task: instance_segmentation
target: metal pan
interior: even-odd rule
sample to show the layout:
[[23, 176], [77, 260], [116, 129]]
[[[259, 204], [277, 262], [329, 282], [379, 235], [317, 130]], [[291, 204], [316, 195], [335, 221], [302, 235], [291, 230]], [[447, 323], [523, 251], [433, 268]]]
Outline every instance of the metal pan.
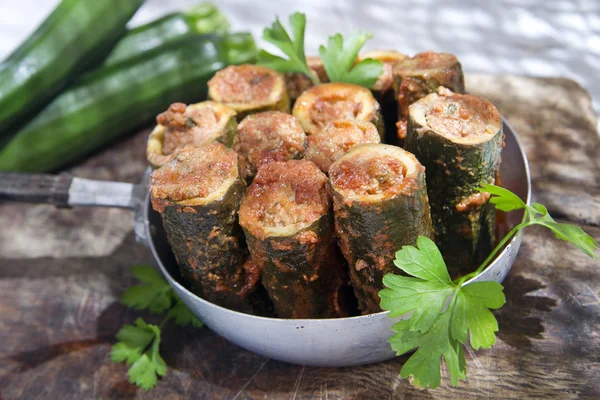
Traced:
[[[62, 175], [45, 175], [0, 173], [0, 199], [18, 201], [50, 203], [59, 206], [103, 206], [129, 208], [135, 211], [135, 236], [150, 248], [161, 271], [171, 286], [194, 314], [202, 320], [210, 329], [241, 347], [267, 357], [296, 364], [333, 367], [352, 366], [389, 360], [395, 356], [387, 340], [391, 333], [391, 325], [402, 318], [390, 319], [387, 312], [355, 317], [334, 319], [303, 319], [297, 320], [260, 317], [229, 310], [213, 304], [193, 294], [183, 286], [176, 262], [166, 239], [160, 215], [152, 210], [146, 185], [148, 170], [142, 182], [138, 185], [116, 182], [106, 182], [89, 180]], [[505, 122], [506, 146], [502, 153], [501, 176], [503, 186], [514, 192], [529, 203], [531, 195], [531, 185], [529, 168], [526, 156], [512, 127]], [[516, 257], [522, 238], [520, 234], [514, 237], [481, 275], [465, 284], [475, 281], [502, 281], [509, 271]], [[507, 215], [508, 228], [520, 222], [523, 213], [512, 212]]]

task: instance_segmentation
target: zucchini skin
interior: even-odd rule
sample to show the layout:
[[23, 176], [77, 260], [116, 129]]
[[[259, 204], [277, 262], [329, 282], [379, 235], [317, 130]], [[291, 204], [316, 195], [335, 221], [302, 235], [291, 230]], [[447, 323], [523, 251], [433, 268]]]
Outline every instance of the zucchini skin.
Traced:
[[383, 287], [382, 279], [385, 274], [398, 272], [393, 263], [396, 252], [405, 245], [414, 245], [419, 235], [427, 236], [433, 240], [434, 236], [425, 182], [425, 173], [422, 167], [415, 180], [415, 184], [409, 195], [397, 196], [374, 203], [348, 199], [330, 184], [334, 205], [335, 229], [339, 246], [349, 265], [350, 278], [358, 303], [359, 309], [365, 314], [380, 312], [380, 299], [378, 293]]
[[485, 142], [478, 144], [458, 144], [426, 128], [422, 129], [412, 116], [408, 120], [405, 148], [414, 154], [426, 168], [428, 193], [431, 200], [431, 213], [436, 236], [436, 243], [440, 249], [452, 275], [470, 273], [492, 250], [495, 237], [495, 208], [488, 201], [460, 212], [456, 207], [465, 200], [479, 195], [476, 189], [486, 183], [494, 183], [499, 170], [501, 149], [503, 145], [502, 123], [498, 132]]
[[0, 65], [0, 136], [7, 135], [23, 117], [39, 108], [54, 96], [73, 75], [90, 67], [91, 62], [96, 61], [125, 33], [125, 25], [142, 4], [144, 0], [63, 0], [27, 40]]
[[243, 266], [247, 252], [242, 230], [238, 223], [238, 211], [245, 189], [245, 185], [239, 177], [221, 199], [205, 205], [189, 206], [173, 203], [156, 207], [160, 210], [168, 239], [183, 276], [190, 285], [195, 293], [216, 304], [240, 311], [251, 312], [252, 308], [247, 299], [236, 294], [242, 287], [244, 279]]
[[273, 303], [275, 311], [280, 318], [302, 319], [307, 318], [332, 318], [348, 316], [342, 290], [347, 284], [338, 250], [335, 243], [332, 213], [327, 213], [307, 227], [289, 236], [258, 238], [245, 229], [246, 238], [253, 262], [261, 269], [261, 281]]
[[211, 33], [220, 34], [225, 34], [229, 26], [227, 19], [213, 4], [204, 3], [183, 12], [169, 14], [149, 23], [130, 30], [119, 41], [104, 61], [104, 66], [116, 64], [139, 56], [147, 52], [171, 45], [183, 38]]
[[[186, 38], [161, 52], [151, 52], [145, 56], [100, 69], [87, 75], [76, 85], [65, 91], [48, 105], [42, 112], [20, 131], [0, 152], [0, 171], [45, 172], [55, 170], [111, 141], [115, 138], [151, 120], [174, 102], [192, 103], [204, 99], [207, 88], [207, 82], [215, 72], [230, 63], [243, 63], [253, 61], [255, 45], [250, 33], [223, 37], [210, 35]], [[246, 43], [249, 52], [240, 51], [241, 41]]]
[[394, 68], [394, 82], [393, 87], [398, 109], [397, 116], [397, 137], [388, 139], [392, 144], [403, 145], [406, 135], [407, 120], [409, 113], [409, 106], [429, 94], [437, 91], [439, 87], [444, 87], [455, 93], [464, 94], [465, 90], [464, 76], [460, 62], [452, 55], [445, 53], [437, 53], [430, 52], [426, 53], [421, 53], [414, 57], [425, 56], [431, 54], [434, 56], [450, 56], [455, 60], [444, 68], [433, 69], [421, 74], [414, 73], [409, 74], [405, 74], [398, 68]]

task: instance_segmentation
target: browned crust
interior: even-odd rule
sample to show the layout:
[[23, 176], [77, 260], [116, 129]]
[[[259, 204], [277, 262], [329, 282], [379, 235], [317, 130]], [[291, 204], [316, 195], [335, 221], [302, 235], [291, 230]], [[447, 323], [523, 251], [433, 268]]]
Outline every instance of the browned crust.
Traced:
[[229, 66], [217, 72], [208, 83], [208, 94], [211, 99], [222, 103], [238, 112], [238, 120], [250, 113], [272, 109], [289, 111], [289, 99], [286, 89], [284, 76], [271, 69], [258, 65], [241, 65]]
[[333, 121], [321, 130], [308, 137], [308, 144], [305, 159], [312, 161], [325, 173], [328, 173], [330, 165], [350, 150], [358, 145], [370, 143], [380, 143], [381, 139], [376, 127], [370, 122], [355, 120], [339, 120]]
[[311, 134], [324, 127], [329, 123], [335, 120], [345, 119], [349, 120], [358, 119], [376, 124], [381, 122], [380, 109], [379, 105], [369, 90], [357, 85], [338, 82], [316, 85], [305, 92], [297, 99], [292, 112], [298, 119], [307, 133]]
[[240, 156], [242, 164], [241, 173], [249, 181], [254, 177], [261, 166], [271, 162], [303, 158], [306, 146], [306, 136], [301, 125], [292, 115], [277, 111], [269, 111], [250, 115], [243, 120], [239, 125], [234, 139], [233, 148]]
[[398, 111], [397, 134], [399, 139], [404, 140], [406, 136], [406, 128], [408, 116], [408, 107], [416, 101], [435, 91], [441, 86], [445, 87], [456, 93], [464, 93], [464, 79], [462, 71], [462, 67], [457, 59], [453, 54], [428, 51], [418, 54], [411, 58], [407, 58], [397, 63], [394, 67], [394, 90], [398, 105]]
[[[501, 116], [495, 107], [488, 101], [473, 95], [463, 94], [455, 94], [441, 86], [438, 90], [439, 97], [431, 103], [425, 114], [428, 126], [432, 129], [447, 137], [475, 137], [483, 135], [494, 135], [500, 129], [501, 121]], [[491, 132], [486, 128], [490, 125], [494, 127]]]
[[223, 184], [225, 180], [235, 177], [238, 173], [238, 159], [237, 154], [220, 143], [216, 142], [202, 148], [188, 146], [175, 152], [172, 160], [153, 172], [150, 178], [150, 188], [153, 205], [158, 212], [162, 207], [159, 203], [163, 201], [172, 202], [177, 202], [206, 197], [212, 193]]
[[328, 212], [331, 203], [326, 186], [327, 178], [314, 163], [304, 160], [292, 160], [284, 162], [274, 162], [264, 165], [259, 171], [249, 188], [240, 209], [240, 224], [253, 235], [264, 240], [268, 235], [265, 228], [277, 228], [288, 225], [299, 224], [303, 226], [312, 224]]

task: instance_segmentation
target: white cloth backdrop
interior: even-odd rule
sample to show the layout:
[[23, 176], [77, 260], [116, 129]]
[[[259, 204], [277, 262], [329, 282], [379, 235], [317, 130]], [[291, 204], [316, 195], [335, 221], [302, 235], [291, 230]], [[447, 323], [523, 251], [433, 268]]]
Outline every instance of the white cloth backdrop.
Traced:
[[[215, 2], [230, 19], [235, 30], [249, 30], [259, 40], [263, 27], [272, 22], [276, 14], [285, 19], [294, 10], [306, 12], [308, 20], [306, 44], [308, 54], [316, 54], [319, 44], [324, 43], [328, 35], [338, 32], [345, 33], [358, 29], [373, 33], [374, 37], [367, 45], [368, 49], [395, 49], [410, 55], [427, 50], [446, 51], [456, 54], [461, 61], [466, 72], [479, 72], [541, 76], [565, 77], [573, 79], [589, 90], [593, 97], [596, 112], [600, 114], [600, 80], [596, 78], [600, 70], [600, 0], [471, 0], [463, 1], [423, 0], [281, 0], [277, 1], [257, 0], [221, 0]], [[24, 39], [50, 11], [59, 0], [0, 0], [0, 60]], [[148, 0], [130, 23], [134, 26], [149, 21], [169, 11], [183, 9], [199, 2], [199, 0]]]

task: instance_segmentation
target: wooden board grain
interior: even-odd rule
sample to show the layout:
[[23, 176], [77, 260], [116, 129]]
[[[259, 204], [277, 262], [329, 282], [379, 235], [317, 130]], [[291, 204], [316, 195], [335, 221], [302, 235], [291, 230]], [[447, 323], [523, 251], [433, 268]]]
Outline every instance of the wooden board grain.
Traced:
[[[467, 352], [468, 381], [453, 389], [447, 382], [447, 371], [443, 369], [444, 383], [436, 390], [418, 390], [397, 375], [406, 357], [374, 365], [351, 368], [310, 368], [281, 363], [245, 351], [205, 329], [166, 327], [161, 350], [170, 369], [155, 389], [146, 393], [127, 382], [127, 367], [110, 363], [109, 354], [116, 330], [140, 315], [117, 303], [124, 288], [133, 282], [128, 266], [153, 260], [149, 251], [134, 241], [130, 211], [101, 209], [56, 210], [51, 207], [4, 204], [0, 206], [0, 222], [5, 227], [0, 234], [0, 399], [38, 398], [59, 399], [128, 398], [151, 399], [197, 398], [202, 399], [448, 399], [600, 398], [600, 266], [565, 242], [556, 241], [552, 234], [537, 227], [528, 231], [516, 262], [505, 282], [507, 305], [496, 313], [500, 324], [497, 344], [491, 349]], [[600, 238], [599, 204], [600, 146], [589, 96], [584, 90], [569, 80], [473, 75], [466, 80], [470, 91], [493, 101], [519, 133], [531, 162], [535, 200], [545, 203], [558, 219], [579, 224], [596, 239]], [[143, 149], [147, 130], [119, 143], [75, 168], [75, 174], [89, 178], [137, 181], [145, 166]], [[155, 317], [141, 314], [150, 321]]]

